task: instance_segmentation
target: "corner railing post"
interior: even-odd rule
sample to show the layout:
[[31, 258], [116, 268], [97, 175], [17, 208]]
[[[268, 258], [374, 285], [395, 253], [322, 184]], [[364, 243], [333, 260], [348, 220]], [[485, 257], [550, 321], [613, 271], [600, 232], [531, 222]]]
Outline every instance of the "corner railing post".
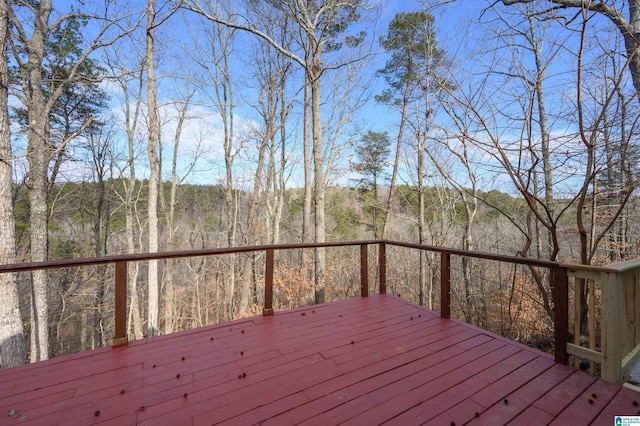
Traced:
[[368, 285], [368, 244], [360, 244], [360, 250], [361, 266], [360, 270], [361, 284], [361, 297], [368, 297], [369, 290]]
[[265, 280], [265, 298], [264, 302], [263, 315], [265, 316], [274, 315], [274, 310], [272, 305], [273, 301], [273, 286], [274, 264], [274, 249], [270, 248], [266, 250]]
[[127, 346], [128, 342], [126, 331], [126, 316], [127, 294], [127, 261], [117, 261], [115, 264], [115, 290], [114, 313], [115, 332], [112, 344], [112, 348], [117, 348]]
[[379, 249], [378, 263], [379, 273], [379, 290], [380, 294], [386, 294], [386, 247], [385, 243], [380, 243], [378, 247]]
[[440, 281], [441, 299], [441, 317], [446, 318], [450, 318], [450, 270], [451, 254], [447, 252], [441, 252], [441, 277]]
[[623, 382], [622, 361], [623, 356], [622, 351], [622, 340], [621, 331], [622, 327], [628, 327], [628, 324], [623, 324], [621, 320], [622, 304], [622, 282], [619, 274], [612, 272], [606, 272], [601, 275], [601, 340], [602, 355], [601, 376], [603, 380], [620, 384]]
[[568, 283], [567, 269], [559, 266], [551, 269], [551, 276], [553, 296], [554, 312], [554, 330], [555, 352], [555, 361], [564, 364], [568, 364], [568, 360], [567, 343], [569, 339], [569, 324]]

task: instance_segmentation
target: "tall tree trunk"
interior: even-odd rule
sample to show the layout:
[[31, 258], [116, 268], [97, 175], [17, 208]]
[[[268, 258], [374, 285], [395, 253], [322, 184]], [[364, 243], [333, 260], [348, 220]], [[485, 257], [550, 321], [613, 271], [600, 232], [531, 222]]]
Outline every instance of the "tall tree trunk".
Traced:
[[305, 78], [304, 90], [303, 113], [303, 135], [304, 179], [303, 221], [302, 238], [302, 243], [307, 243], [312, 241], [311, 215], [312, 205], [312, 191], [311, 144], [311, 118], [312, 114], [311, 95], [311, 84], [308, 78]]
[[[225, 200], [227, 224], [227, 246], [231, 247], [236, 244], [237, 226], [238, 219], [237, 198], [234, 193], [233, 182], [233, 157], [232, 153], [233, 133], [233, 113], [231, 101], [229, 101], [229, 105], [228, 118], [226, 109], [222, 114], [224, 123], [225, 141], [225, 159], [226, 177]], [[227, 303], [229, 319], [233, 318], [236, 308], [235, 304], [236, 258], [236, 254], [229, 254], [229, 267], [228, 278], [229, 282], [228, 289], [228, 299]]]
[[[155, 89], [156, 84], [154, 59], [155, 55], [155, 33], [154, 28], [155, 22], [155, 0], [147, 0], [148, 16], [146, 31], [146, 55], [148, 124], [149, 128], [148, 135], [148, 152], [150, 167], [148, 206], [148, 222], [149, 252], [157, 252], [159, 247], [158, 206], [159, 171], [160, 167], [157, 151], [157, 147], [159, 135], [159, 123], [158, 119]], [[158, 260], [149, 261], [148, 282], [149, 289], [148, 294], [148, 336], [153, 336], [158, 334], [159, 310], [159, 293]]]
[[[48, 210], [47, 201], [49, 152], [49, 113], [42, 86], [42, 64], [48, 28], [48, 22], [51, 11], [51, 0], [42, 0], [37, 9], [34, 24], [33, 34], [28, 47], [29, 84], [27, 105], [29, 122], [28, 135], [27, 160], [29, 165], [29, 176], [28, 180], [30, 211], [29, 215], [30, 225], [31, 261], [35, 262], [48, 260]], [[31, 298], [32, 307], [31, 342], [31, 362], [48, 359], [49, 346], [48, 302], [47, 297], [48, 275], [46, 270], [32, 271]]]
[[[177, 191], [180, 184], [177, 173], [177, 167], [180, 141], [191, 96], [190, 94], [178, 112], [178, 119], [174, 139], [172, 158], [170, 197], [169, 201], [168, 212], [165, 209], [167, 234], [167, 240], [170, 245], [175, 243], [175, 233], [176, 229], [175, 218], [175, 209], [177, 201]], [[174, 287], [173, 282], [176, 262], [173, 258], [166, 261], [163, 277], [164, 287], [164, 332], [167, 334], [173, 332], [176, 313]]]
[[[423, 159], [421, 144], [419, 143], [418, 155], [417, 178], [418, 206], [418, 240], [419, 244], [425, 244], [426, 238], [425, 209], [425, 198]], [[425, 306], [425, 294], [426, 276], [427, 272], [425, 263], [426, 257], [424, 250], [419, 250], [419, 303], [421, 306]]]
[[[550, 222], [554, 220], [554, 200], [553, 181], [550, 146], [550, 136], [548, 128], [546, 108], [543, 83], [544, 82], [545, 68], [541, 56], [541, 49], [538, 42], [534, 24], [534, 17], [528, 14], [530, 36], [529, 39], [535, 60], [536, 70], [535, 91], [537, 100], [538, 112], [538, 121], [541, 139], [541, 147], [545, 193], [544, 197], [547, 208]], [[547, 256], [553, 251], [551, 247], [552, 235], [550, 234], [551, 230], [548, 229], [546, 242], [543, 256]], [[540, 227], [536, 222], [536, 230]]]
[[269, 113], [264, 115], [272, 122], [273, 131], [269, 143], [269, 166], [267, 176], [266, 192], [269, 198], [269, 215], [266, 220], [269, 235], [268, 244], [278, 244], [280, 240], [280, 223], [284, 206], [285, 188], [286, 142], [286, 123], [288, 112], [286, 89], [286, 82], [288, 65], [285, 57], [278, 64], [280, 76], [278, 85], [269, 90], [275, 94], [269, 97], [269, 103], [273, 105], [268, 108]]
[[[128, 333], [132, 333], [135, 339], [142, 339], [144, 335], [143, 331], [143, 327], [137, 284], [139, 267], [138, 262], [134, 262], [128, 269], [127, 280], [128, 280], [129, 308], [127, 324]], [[129, 203], [125, 208], [125, 229], [127, 244], [127, 251], [132, 254], [136, 252], [134, 233], [134, 219], [133, 194], [135, 187], [135, 178], [130, 179], [130, 187], [126, 189], [127, 191], [126, 197]]]
[[[138, 120], [140, 114], [143, 88], [143, 68], [144, 58], [140, 58], [139, 67], [135, 70], [137, 89], [136, 93], [131, 93], [126, 79], [119, 80], [124, 94], [124, 109], [125, 129], [127, 136], [128, 155], [125, 175], [128, 171], [128, 177], [122, 180], [124, 195], [121, 199], [125, 213], [125, 229], [127, 248], [127, 252], [132, 254], [137, 252], [136, 243], [136, 234], [140, 231], [136, 229], [137, 202], [138, 186], [136, 180], [136, 163], [135, 144]], [[127, 320], [127, 335], [133, 335], [134, 339], [138, 340], [143, 338], [143, 324], [138, 293], [137, 283], [139, 272], [139, 262], [132, 262], [127, 269], [127, 291], [129, 298]], [[132, 112], [131, 104], [132, 98], [134, 100]]]
[[[258, 156], [258, 162], [254, 178], [254, 185], [250, 203], [247, 215], [247, 245], [256, 245], [259, 228], [256, 216], [260, 202], [260, 195], [262, 184], [262, 174], [264, 163], [265, 152], [269, 138], [265, 138], [260, 145]], [[245, 316], [249, 302], [251, 291], [251, 286], [253, 271], [253, 254], [249, 252], [244, 258], [242, 279], [242, 283], [240, 291], [240, 300], [238, 310], [239, 317]]]
[[[234, 178], [233, 174], [235, 155], [233, 146], [235, 133], [234, 96], [229, 60], [233, 39], [233, 31], [223, 31], [224, 27], [219, 25], [214, 25], [211, 40], [212, 44], [211, 53], [216, 64], [213, 70], [209, 72], [214, 81], [215, 98], [213, 99], [222, 121], [224, 136], [225, 184], [225, 207], [227, 247], [236, 246], [238, 222], [238, 198], [234, 191]], [[236, 254], [230, 254], [228, 258], [227, 314], [230, 319], [234, 317], [236, 310], [235, 292], [236, 276]]]
[[[106, 190], [104, 179], [104, 169], [103, 164], [94, 163], [97, 172], [96, 181], [97, 196], [95, 201], [93, 230], [94, 256], [98, 257], [106, 255], [105, 245], [106, 239], [106, 231], [104, 239], [102, 236], [104, 228], [104, 218], [106, 214], [104, 210], [105, 206]], [[103, 319], [103, 315], [105, 311], [105, 297], [107, 281], [106, 276], [106, 265], [98, 265], [95, 267], [96, 277], [95, 281], [96, 289], [94, 320], [94, 329], [98, 331], [97, 339], [93, 344], [94, 347], [101, 347], [106, 345], [107, 337], [104, 332]]]
[[[124, 184], [125, 198], [125, 230], [127, 245], [127, 252], [131, 254], [136, 253], [135, 234], [135, 221], [137, 197], [133, 197], [136, 192], [135, 153], [134, 149], [135, 127], [135, 122], [137, 121], [139, 102], [137, 102], [133, 123], [130, 120], [128, 103], [126, 114], [128, 146], [128, 165], [129, 171], [128, 184]], [[143, 338], [144, 334], [138, 294], [137, 282], [138, 278], [139, 262], [133, 262], [128, 268], [128, 277], [127, 275], [129, 301], [127, 327], [128, 333], [132, 333], [136, 340]]]
[[[314, 58], [313, 66], [313, 70], [310, 75], [311, 79], [312, 115], [313, 137], [314, 186], [315, 198], [315, 243], [322, 243], [326, 241], [325, 204], [325, 193], [326, 185], [324, 173], [323, 148], [321, 113], [319, 58]], [[326, 250], [318, 247], [315, 251], [315, 267], [314, 271], [315, 291], [315, 304], [325, 303], [325, 289], [324, 276], [326, 264]]]
[[[431, 111], [427, 99], [423, 134], [419, 129], [417, 133], [417, 175], [418, 207], [418, 220], [419, 244], [426, 244], [426, 238], [425, 207], [425, 185], [424, 158], [429, 125], [430, 115]], [[423, 250], [420, 250], [419, 279], [419, 304], [425, 306], [425, 290], [427, 269], [425, 264], [426, 258]], [[431, 299], [427, 302], [431, 305]]]
[[[286, 128], [285, 124], [286, 118], [286, 107], [283, 97], [281, 106], [280, 139], [281, 143], [280, 148], [280, 166], [277, 173], [276, 188], [275, 186], [276, 196], [273, 221], [272, 239], [271, 244], [280, 244], [280, 224], [284, 207], [286, 186], [285, 181], [286, 152]], [[282, 90], [284, 96], [284, 76], [283, 79]]]
[[[8, 97], [9, 75], [7, 59], [8, 19], [9, 0], [0, 0], [0, 264], [7, 264], [15, 262], [15, 229], [12, 196], [12, 157], [8, 108]], [[26, 351], [23, 326], [20, 314], [18, 293], [15, 274], [11, 273], [0, 274], [0, 331], [0, 366], [4, 368], [16, 366], [24, 363], [26, 359]]]
[[384, 221], [381, 236], [382, 240], [386, 238], [392, 210], [395, 187], [398, 171], [400, 161], [402, 142], [404, 135], [404, 130], [405, 126], [411, 85], [411, 80], [406, 78], [406, 81], [401, 109], [401, 114], [395, 152], [393, 167], [390, 182], [389, 192], [387, 200]]
[[[311, 69], [312, 65], [312, 57], [310, 53], [312, 38], [308, 33], [305, 40], [305, 70], [304, 87], [303, 110], [303, 151], [304, 173], [303, 225], [302, 236], [302, 243], [312, 242], [312, 224], [311, 220], [313, 195], [312, 151], [312, 93], [311, 82], [307, 70]], [[301, 268], [306, 269], [307, 262], [309, 263], [307, 251], [301, 250]], [[313, 297], [315, 301], [317, 298], [314, 290]]]
[[[467, 257], [462, 257], [462, 269], [466, 304], [465, 313], [466, 319], [468, 322], [478, 324], [480, 319], [477, 317], [475, 323], [472, 318], [472, 314], [474, 307], [472, 292], [473, 283], [471, 275], [471, 259]], [[472, 241], [471, 228], [473, 222], [473, 218], [475, 214], [475, 209], [472, 209], [468, 203], [470, 201], [463, 197], [463, 202], [465, 209], [465, 224], [462, 242], [462, 249], [468, 251], [474, 250]], [[472, 200], [476, 200], [475, 196]]]
[[[308, 78], [305, 77], [304, 89], [303, 112], [303, 151], [304, 173], [304, 187], [302, 235], [302, 242], [307, 243], [312, 242], [312, 229], [311, 218], [313, 193], [312, 178], [312, 161], [311, 118], [312, 114], [311, 89], [311, 84]], [[302, 249], [300, 254], [301, 268], [305, 271], [307, 263], [310, 263], [308, 251]], [[315, 290], [312, 298], [316, 299]]]
[[287, 152], [286, 129], [286, 122], [288, 114], [288, 110], [286, 100], [286, 70], [287, 66], [281, 77], [280, 88], [279, 86], [281, 103], [280, 108], [280, 166], [277, 173], [276, 188], [276, 203], [274, 211], [272, 240], [272, 244], [280, 244], [280, 224], [284, 207], [286, 191], [285, 177]]

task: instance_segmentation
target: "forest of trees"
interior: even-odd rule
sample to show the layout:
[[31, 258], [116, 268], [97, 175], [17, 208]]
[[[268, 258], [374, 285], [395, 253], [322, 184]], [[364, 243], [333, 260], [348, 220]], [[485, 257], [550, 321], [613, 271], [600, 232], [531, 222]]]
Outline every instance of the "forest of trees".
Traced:
[[[363, 0], [186, 0], [106, 1], [0, 0], [0, 264], [135, 253], [282, 243], [340, 241], [380, 238], [584, 264], [604, 264], [636, 257], [640, 248], [640, 214], [638, 210], [640, 83], [640, 7], [636, 1], [514, 0], [472, 2], [469, 21], [460, 18], [469, 1], [379, 2]], [[113, 328], [113, 269], [109, 266], [0, 274], [0, 366], [8, 367], [109, 344]], [[260, 288], [264, 262], [259, 253], [129, 264], [127, 333], [133, 340], [260, 313]], [[552, 331], [552, 303], [547, 271], [461, 258], [452, 265], [454, 315], [530, 344]], [[355, 251], [340, 247], [277, 254], [275, 307], [282, 309], [357, 295], [358, 273]], [[389, 290], [428, 308], [436, 307], [439, 260], [427, 251], [389, 252]]]

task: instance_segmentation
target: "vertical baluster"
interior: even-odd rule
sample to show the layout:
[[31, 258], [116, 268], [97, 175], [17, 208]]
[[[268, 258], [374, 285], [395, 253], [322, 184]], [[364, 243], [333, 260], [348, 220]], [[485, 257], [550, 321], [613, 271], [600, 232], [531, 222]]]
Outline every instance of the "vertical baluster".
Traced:
[[114, 317], [115, 330], [112, 347], [115, 348], [127, 346], [128, 342], [126, 331], [126, 318], [127, 296], [127, 261], [117, 261], [115, 265], [115, 296]]
[[273, 303], [273, 286], [274, 264], [274, 249], [270, 248], [266, 250], [265, 280], [265, 296], [263, 312], [263, 316], [274, 315], [274, 310], [272, 305]]
[[440, 282], [441, 300], [441, 317], [446, 318], [450, 318], [450, 270], [451, 254], [447, 252], [441, 252], [441, 278]]
[[379, 270], [380, 290], [380, 294], [386, 294], [386, 247], [385, 243], [380, 243], [379, 246], [379, 266], [378, 264]]
[[360, 247], [361, 266], [360, 270], [361, 280], [361, 297], [368, 297], [368, 291], [369, 293], [368, 284], [368, 244], [361, 244]]
[[[569, 338], [568, 301], [568, 278], [566, 268], [558, 267], [552, 268], [551, 272], [554, 309], [554, 329], [555, 351], [555, 361], [564, 364], [568, 364], [568, 356], [566, 344]], [[576, 302], [580, 296], [576, 291]], [[579, 314], [576, 320], [579, 324]]]

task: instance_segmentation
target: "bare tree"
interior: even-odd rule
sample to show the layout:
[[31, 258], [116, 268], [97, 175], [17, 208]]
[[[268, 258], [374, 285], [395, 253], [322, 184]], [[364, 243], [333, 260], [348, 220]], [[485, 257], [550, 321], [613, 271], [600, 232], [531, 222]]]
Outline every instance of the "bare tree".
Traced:
[[[155, 70], [156, 48], [155, 29], [172, 16], [178, 6], [168, 11], [161, 17], [156, 15], [156, 5], [155, 0], [147, 0], [147, 12], [145, 61], [147, 90], [147, 114], [148, 136], [147, 152], [149, 161], [148, 208], [148, 252], [157, 252], [159, 248], [158, 199], [161, 183], [161, 165], [158, 153], [159, 149], [158, 145], [160, 136], [160, 125], [158, 113], [158, 103], [156, 97], [157, 86]], [[151, 260], [148, 264], [148, 320], [147, 327], [149, 337], [159, 334], [160, 286], [158, 260]]]
[[[253, 50], [253, 61], [255, 65], [255, 72], [251, 79], [258, 84], [258, 104], [255, 108], [260, 119], [260, 127], [254, 130], [252, 139], [256, 140], [257, 156], [257, 162], [253, 179], [253, 189], [251, 193], [246, 218], [246, 245], [257, 245], [259, 238], [267, 238], [261, 230], [261, 222], [258, 216], [260, 212], [260, 204], [267, 204], [268, 209], [271, 205], [266, 196], [270, 189], [274, 188], [273, 195], [277, 190], [282, 201], [284, 188], [281, 180], [285, 165], [283, 160], [280, 166], [279, 177], [276, 181], [276, 172], [275, 155], [277, 148], [275, 140], [279, 133], [284, 139], [283, 130], [288, 112], [291, 106], [284, 100], [285, 94], [286, 75], [290, 67], [290, 60], [277, 51], [270, 45], [259, 38]], [[251, 295], [251, 283], [253, 278], [254, 254], [244, 256], [244, 261], [238, 315], [242, 316], [246, 315]], [[282, 149], [280, 157], [284, 155], [285, 140], [281, 139]], [[275, 209], [282, 209], [277, 204]], [[284, 30], [279, 38], [283, 38]], [[282, 39], [283, 45], [287, 41]]]
[[[32, 261], [43, 261], [47, 259], [48, 251], [47, 223], [48, 219], [47, 197], [49, 186], [49, 164], [58, 147], [52, 150], [50, 143], [50, 114], [58, 99], [69, 84], [83, 79], [83, 66], [91, 54], [102, 47], [108, 46], [131, 30], [116, 31], [116, 34], [109, 38], [110, 32], [119, 22], [118, 11], [111, 2], [107, 2], [102, 16], [93, 16], [87, 13], [73, 11], [59, 16], [50, 22], [53, 10], [51, 0], [44, 0], [35, 5], [29, 2], [17, 2], [15, 7], [26, 11], [30, 16], [32, 29], [25, 28], [22, 13], [14, 13], [13, 7], [9, 12], [12, 25], [15, 30], [15, 39], [20, 47], [14, 49], [14, 57], [20, 70], [21, 100], [27, 111], [28, 120], [27, 137], [28, 141], [27, 158], [29, 165], [30, 236]], [[67, 57], [71, 62], [62, 75], [51, 76], [50, 82], [45, 82], [45, 50], [49, 36], [74, 20], [97, 18], [101, 24], [97, 29], [95, 37], [75, 56]], [[31, 361], [48, 359], [49, 343], [49, 334], [47, 292], [47, 273], [43, 270], [32, 272], [32, 285], [31, 300], [32, 304]], [[45, 83], [53, 83], [46, 87]]]
[[[625, 151], [618, 166], [625, 170], [624, 186], [618, 188], [617, 204], [598, 224], [593, 218], [597, 193], [593, 188], [607, 163], [598, 153], [607, 151], [601, 144], [605, 118], [615, 111], [613, 101], [618, 96], [630, 59], [617, 54], [603, 55], [615, 58], [619, 65], [603, 73], [602, 67], [596, 71], [596, 64], [587, 61], [586, 42], [590, 20], [586, 13], [577, 18], [577, 31], [580, 41], [571, 54], [576, 60], [574, 67], [576, 80], [554, 88], [563, 101], [573, 106], [566, 111], [575, 111], [575, 115], [554, 116], [556, 126], [563, 126], [564, 133], [550, 140], [549, 164], [553, 166], [550, 173], [554, 194], [558, 189], [558, 184], [563, 183], [564, 196], [561, 204], [555, 195], [551, 200], [535, 184], [540, 155], [539, 137], [533, 130], [535, 106], [540, 104], [537, 98], [540, 94], [535, 81], [513, 73], [488, 73], [482, 80], [465, 90], [449, 91], [448, 96], [455, 101], [461, 115], [469, 125], [466, 135], [473, 144], [486, 155], [484, 167], [494, 172], [505, 173], [511, 183], [522, 196], [531, 216], [545, 228], [550, 238], [551, 248], [547, 254], [550, 259], [556, 260], [561, 252], [561, 220], [570, 214], [575, 214], [576, 231], [580, 238], [580, 262], [590, 264], [601, 240], [613, 226], [635, 188], [635, 182], [626, 160], [630, 154]], [[540, 302], [550, 317], [553, 315], [549, 285], [541, 274], [533, 274], [540, 297]], [[515, 218], [509, 217], [524, 239], [519, 253], [526, 254], [530, 249], [536, 234], [528, 220], [526, 224], [518, 224]], [[623, 125], [626, 130], [618, 133], [627, 140], [619, 146], [624, 150], [632, 147], [628, 142], [636, 128], [636, 121]], [[598, 76], [587, 84], [584, 79], [588, 71]], [[565, 131], [569, 125], [577, 129], [575, 133]], [[525, 18], [526, 26], [536, 22]], [[496, 70], [496, 62], [492, 62], [491, 70]], [[534, 74], [542, 70], [537, 64]], [[536, 58], [535, 49], [528, 51]], [[563, 48], [570, 49], [567, 42]], [[513, 54], [522, 54], [514, 49]], [[493, 82], [490, 76], [497, 76]], [[518, 84], [521, 90], [514, 90]]]
[[[110, 230], [110, 222], [111, 204], [108, 199], [112, 191], [113, 180], [111, 163], [113, 157], [110, 153], [112, 149], [112, 141], [114, 126], [106, 123], [98, 119], [93, 122], [82, 135], [86, 142], [83, 147], [87, 151], [90, 164], [92, 186], [84, 194], [93, 193], [87, 201], [88, 206], [85, 210], [92, 223], [90, 233], [94, 257], [106, 256]], [[91, 343], [92, 348], [105, 346], [109, 338], [105, 324], [108, 322], [107, 315], [109, 280], [106, 265], [97, 265], [92, 272], [94, 284], [93, 299], [94, 308], [93, 313], [93, 328], [91, 333], [94, 337]]]
[[[125, 162], [123, 166], [119, 166], [119, 162], [114, 158], [113, 162], [117, 166], [122, 188], [115, 190], [115, 195], [119, 198], [121, 205], [125, 212], [125, 229], [126, 249], [128, 253], [135, 253], [140, 251], [142, 247], [140, 239], [141, 233], [141, 222], [137, 207], [139, 203], [141, 186], [137, 183], [136, 164], [138, 156], [136, 149], [136, 143], [142, 105], [144, 77], [144, 54], [132, 48], [133, 58], [123, 53], [123, 48], [116, 47], [104, 57], [114, 79], [121, 92], [121, 100], [124, 130], [127, 138]], [[141, 339], [144, 334], [138, 291], [139, 262], [134, 262], [128, 267], [127, 292], [130, 298], [128, 305], [127, 324], [128, 334], [136, 339]], [[131, 46], [137, 46], [136, 40], [132, 40]]]
[[[640, 0], [630, 0], [626, 2], [620, 2], [572, 0], [547, 0], [540, 2], [533, 0], [501, 0], [504, 5], [513, 5], [519, 3], [531, 3], [535, 5], [536, 14], [546, 14], [556, 18], [561, 23], [566, 24], [572, 21], [581, 14], [594, 12], [608, 19], [618, 30], [623, 38], [626, 55], [629, 59], [629, 69], [638, 99], [640, 101], [640, 57], [638, 53], [640, 36]], [[567, 17], [561, 15], [564, 10], [576, 11], [576, 13]], [[625, 3], [627, 8], [628, 17], [622, 9]]]
[[[488, 20], [487, 25], [495, 37], [496, 42], [500, 43], [499, 51], [505, 52], [501, 57], [502, 64], [495, 66], [492, 72], [512, 81], [513, 89], [518, 84], [523, 101], [520, 105], [522, 122], [526, 123], [527, 138], [540, 140], [528, 145], [528, 150], [536, 164], [531, 170], [533, 190], [537, 197], [543, 197], [550, 216], [554, 216], [555, 205], [554, 200], [554, 184], [555, 180], [552, 159], [552, 143], [556, 142], [551, 135], [549, 121], [561, 119], [564, 111], [557, 111], [550, 115], [547, 111], [548, 97], [553, 101], [553, 92], [549, 97], [545, 85], [547, 77], [566, 48], [566, 36], [553, 34], [548, 28], [552, 24], [545, 19], [541, 19], [534, 4], [525, 4], [518, 8], [507, 8], [506, 12], [493, 7], [492, 11], [495, 20]], [[537, 257], [548, 257], [554, 249], [551, 236], [548, 231], [543, 236], [540, 222], [533, 216], [535, 233], [533, 236]]]
[[[464, 228], [462, 232], [461, 249], [471, 251], [475, 249], [472, 229], [478, 210], [479, 199], [476, 171], [477, 164], [473, 156], [473, 146], [468, 136], [469, 131], [468, 124], [465, 119], [457, 114], [456, 107], [450, 108], [445, 104], [443, 108], [448, 116], [451, 117], [452, 127], [445, 126], [441, 129], [445, 136], [441, 138], [434, 138], [432, 145], [426, 151], [433, 166], [458, 195], [464, 210]], [[461, 257], [465, 305], [464, 312], [467, 321], [480, 325], [486, 316], [481, 314], [487, 309], [481, 290], [479, 298], [474, 295], [474, 284], [472, 276], [472, 262], [470, 258]], [[476, 306], [478, 301], [481, 306]]]
[[[0, 264], [7, 264], [15, 261], [15, 227], [13, 211], [13, 199], [12, 195], [13, 181], [12, 169], [13, 159], [10, 134], [8, 102], [9, 76], [7, 49], [7, 45], [9, 33], [9, 0], [0, 0], [0, 7]], [[16, 366], [22, 364], [26, 361], [26, 351], [23, 327], [20, 312], [19, 301], [15, 274], [0, 274], [0, 322], [0, 366], [3, 368]]]
[[[579, 138], [586, 153], [586, 161], [584, 178], [577, 197], [576, 216], [577, 227], [580, 238], [580, 261], [584, 264], [591, 264], [600, 242], [604, 239], [618, 220], [637, 185], [637, 169], [633, 161], [629, 161], [637, 152], [631, 141], [636, 137], [638, 118], [627, 114], [628, 103], [622, 86], [624, 72], [633, 62], [633, 57], [622, 58], [615, 54], [602, 55], [609, 60], [596, 69], [595, 74], [604, 77], [600, 82], [600, 90], [594, 91], [585, 76], [589, 67], [584, 66], [589, 17], [584, 10], [582, 16], [580, 47], [578, 56], [577, 73], [576, 109], [579, 128]], [[597, 201], [599, 197], [612, 203], [607, 208], [606, 214], [596, 219]], [[598, 184], [599, 177], [612, 186], [609, 190], [613, 192], [602, 197]], [[618, 140], [615, 158], [612, 149], [612, 130]], [[591, 219], [586, 218], [584, 213], [589, 210], [590, 203]], [[612, 174], [617, 171], [620, 177], [615, 180]], [[610, 122], [616, 123], [614, 128]]]
[[[193, 169], [198, 158], [200, 149], [196, 147], [191, 161], [187, 166], [185, 173], [179, 177], [178, 166], [182, 134], [186, 122], [189, 118], [188, 114], [191, 103], [196, 92], [192, 85], [191, 77], [187, 77], [184, 81], [186, 93], [183, 100], [176, 103], [176, 126], [174, 134], [171, 162], [170, 188], [169, 203], [164, 208], [164, 213], [167, 231], [167, 242], [172, 245], [176, 243], [178, 227], [176, 215], [176, 207], [178, 200], [178, 189]], [[176, 320], [176, 296], [173, 283], [176, 266], [175, 260], [171, 259], [166, 261], [166, 265], [163, 274], [164, 326], [164, 333], [170, 333], [174, 331]]]
[[283, 71], [280, 76], [280, 80], [277, 89], [279, 93], [280, 102], [279, 109], [279, 137], [272, 138], [272, 142], [270, 147], [269, 176], [270, 185], [268, 185], [270, 197], [268, 201], [269, 205], [270, 219], [270, 244], [280, 244], [280, 224], [285, 204], [286, 184], [288, 157], [291, 150], [288, 145], [287, 130], [286, 124], [291, 106], [287, 99], [287, 72], [290, 68], [291, 64], [288, 58], [281, 56], [281, 61], [279, 65]]
[[[156, 97], [155, 54], [155, 31], [156, 23], [155, 0], [147, 0], [146, 54], [145, 61], [147, 82], [148, 142], [147, 148], [150, 170], [148, 190], [148, 252], [157, 252], [159, 245], [158, 209], [158, 194], [160, 178], [160, 163], [157, 150], [160, 130]], [[158, 260], [150, 260], [148, 266], [148, 321], [147, 326], [148, 336], [153, 336], [159, 333], [159, 297]]]
[[[288, 16], [299, 26], [300, 36], [296, 43], [303, 49], [305, 55], [301, 56], [283, 46], [266, 32], [259, 29], [257, 23], [248, 22], [244, 23], [226, 20], [215, 14], [207, 12], [200, 6], [198, 1], [186, 1], [189, 8], [214, 22], [233, 28], [249, 32], [263, 39], [274, 47], [278, 51], [303, 67], [306, 79], [311, 89], [311, 122], [313, 142], [312, 153], [313, 157], [315, 216], [315, 242], [324, 242], [326, 238], [325, 195], [325, 184], [324, 167], [320, 85], [322, 75], [328, 69], [323, 59], [327, 51], [339, 49], [343, 44], [351, 46], [358, 44], [362, 39], [362, 35], [343, 35], [349, 25], [358, 19], [358, 11], [364, 6], [360, 0], [347, 1], [333, 0], [326, 2], [318, 2], [314, 1], [306, 3], [296, 0], [291, 0], [272, 4]], [[325, 291], [322, 281], [326, 261], [324, 249], [316, 249], [315, 254], [315, 303], [324, 303]], [[272, 23], [264, 22], [267, 26]]]
[[[224, 209], [225, 244], [230, 247], [237, 244], [238, 224], [238, 203], [235, 185], [234, 171], [236, 158], [242, 148], [238, 142], [236, 121], [235, 79], [231, 69], [231, 63], [235, 40], [235, 30], [211, 21], [205, 30], [205, 43], [197, 42], [191, 56], [200, 69], [202, 74], [198, 81], [194, 82], [220, 117], [223, 131], [223, 145], [225, 173], [224, 178]], [[226, 295], [227, 293], [226, 310], [228, 318], [233, 318], [236, 311], [236, 268], [235, 261], [236, 255], [230, 255], [228, 266]], [[193, 32], [194, 41], [200, 36], [200, 28]]]

